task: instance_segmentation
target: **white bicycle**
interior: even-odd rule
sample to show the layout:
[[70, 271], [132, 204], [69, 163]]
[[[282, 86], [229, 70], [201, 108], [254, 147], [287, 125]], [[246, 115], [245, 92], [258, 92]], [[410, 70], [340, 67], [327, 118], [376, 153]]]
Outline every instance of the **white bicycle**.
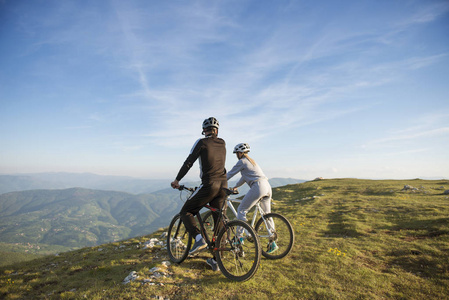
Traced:
[[[262, 255], [269, 259], [279, 259], [285, 257], [292, 249], [295, 237], [293, 227], [286, 217], [280, 214], [271, 212], [272, 213], [265, 213], [261, 207], [259, 201], [254, 205], [255, 209], [250, 226], [254, 228], [254, 229], [259, 237], [260, 242], [262, 246]], [[230, 199], [230, 194], [239, 194], [233, 191], [228, 189], [226, 202], [228, 207], [237, 218], [237, 211], [232, 203], [241, 203], [242, 200], [234, 199]], [[210, 210], [203, 215], [204, 224], [207, 231], [213, 232], [214, 226], [213, 216]], [[260, 218], [256, 221], [259, 212]], [[266, 245], [266, 251], [265, 249], [263, 245]], [[277, 247], [273, 248], [273, 245]]]

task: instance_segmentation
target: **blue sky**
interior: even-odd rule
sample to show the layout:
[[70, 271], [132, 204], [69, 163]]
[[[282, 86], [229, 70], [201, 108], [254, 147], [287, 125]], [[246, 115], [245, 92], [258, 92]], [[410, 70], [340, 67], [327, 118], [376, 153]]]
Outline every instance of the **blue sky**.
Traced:
[[[247, 142], [252, 146], [251, 155], [261, 166], [268, 177], [291, 177], [300, 179], [353, 177], [362, 178], [449, 178], [449, 1], [443, 1], [160, 1], [49, 1], [1, 0], [0, 8], [0, 173], [61, 172], [87, 172], [148, 178], [174, 178], [196, 139], [201, 137], [201, 124], [206, 117], [215, 116], [220, 122], [220, 136], [226, 140], [228, 149], [227, 168], [231, 168], [237, 160], [231, 151], [236, 143]], [[185, 179], [198, 178], [197, 163]]]

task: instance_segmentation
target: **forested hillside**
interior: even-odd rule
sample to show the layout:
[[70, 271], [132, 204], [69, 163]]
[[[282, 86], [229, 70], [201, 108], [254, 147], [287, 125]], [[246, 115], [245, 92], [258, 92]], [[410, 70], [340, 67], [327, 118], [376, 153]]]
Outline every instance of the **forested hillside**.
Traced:
[[166, 226], [171, 216], [178, 211], [181, 204], [176, 193], [136, 195], [120, 192], [92, 190], [79, 188], [60, 190], [35, 190], [7, 193], [0, 196], [0, 249], [39, 254], [52, 253], [110, 242], [150, 233], [162, 226]]

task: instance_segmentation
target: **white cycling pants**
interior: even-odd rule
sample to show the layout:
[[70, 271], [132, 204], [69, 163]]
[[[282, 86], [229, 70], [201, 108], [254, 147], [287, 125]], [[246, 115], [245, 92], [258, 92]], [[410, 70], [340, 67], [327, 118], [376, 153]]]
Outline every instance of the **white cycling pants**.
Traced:
[[[247, 221], [246, 215], [256, 203], [260, 200], [260, 205], [262, 209], [266, 214], [271, 212], [271, 204], [272, 190], [268, 180], [261, 180], [253, 183], [250, 189], [244, 197], [238, 208], [237, 213], [237, 218], [240, 220]], [[274, 225], [271, 219], [268, 222], [269, 230], [275, 230]]]

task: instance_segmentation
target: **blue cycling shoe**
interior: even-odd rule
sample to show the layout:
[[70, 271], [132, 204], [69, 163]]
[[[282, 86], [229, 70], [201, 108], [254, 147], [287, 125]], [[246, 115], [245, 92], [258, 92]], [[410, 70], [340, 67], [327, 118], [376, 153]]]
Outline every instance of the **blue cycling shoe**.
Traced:
[[207, 244], [203, 238], [200, 240], [195, 242], [192, 248], [189, 252], [189, 255], [191, 255], [199, 252], [208, 246], [207, 245]]

